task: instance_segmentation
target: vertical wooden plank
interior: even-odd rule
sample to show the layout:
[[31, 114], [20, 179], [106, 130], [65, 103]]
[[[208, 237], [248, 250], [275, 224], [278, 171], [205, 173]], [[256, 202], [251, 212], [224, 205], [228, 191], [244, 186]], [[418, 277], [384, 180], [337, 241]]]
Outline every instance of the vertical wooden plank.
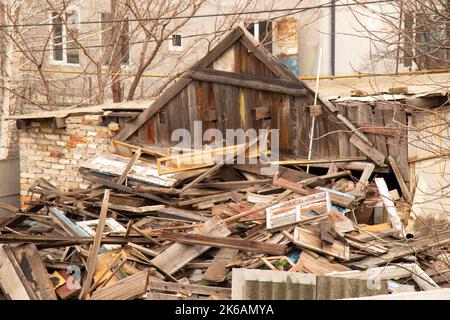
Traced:
[[[385, 126], [384, 121], [384, 119], [383, 110], [381, 106], [377, 104], [375, 104], [375, 105], [372, 116], [372, 125], [382, 128]], [[375, 135], [376, 147], [381, 153], [387, 156], [388, 154], [386, 137], [383, 135]]]
[[[348, 158], [350, 155], [350, 144], [349, 142], [350, 134], [349, 134], [345, 132], [340, 132], [338, 133], [339, 145], [339, 157], [342, 158]], [[343, 115], [344, 117], [348, 117], [347, 110], [347, 109], [344, 104], [337, 104], [336, 108], [338, 109], [339, 113]]]
[[194, 122], [198, 120], [197, 110], [196, 89], [196, 82], [198, 81], [193, 81], [188, 85], [187, 89], [188, 97], [188, 104], [189, 124], [189, 128], [191, 135], [191, 139], [192, 139], [191, 143], [194, 144]]
[[99, 218], [93, 243], [90, 247], [89, 253], [87, 261], [87, 274], [82, 286], [80, 294], [78, 299], [84, 299], [89, 291], [95, 271], [97, 262], [98, 255], [98, 251], [100, 247], [106, 220], [107, 216], [109, 199], [110, 195], [110, 190], [106, 188], [104, 195], [100, 212]]

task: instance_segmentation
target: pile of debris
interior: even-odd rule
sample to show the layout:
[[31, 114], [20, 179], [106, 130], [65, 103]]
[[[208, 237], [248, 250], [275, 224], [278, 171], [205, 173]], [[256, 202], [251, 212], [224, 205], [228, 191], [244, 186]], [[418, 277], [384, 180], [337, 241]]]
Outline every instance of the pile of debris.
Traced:
[[[309, 170], [304, 161], [280, 160], [276, 171], [264, 170], [268, 164], [230, 164], [230, 160], [245, 152], [247, 160], [255, 158], [248, 150], [250, 144], [185, 152], [178, 156], [168, 156], [169, 150], [115, 143], [116, 154], [98, 155], [80, 167], [80, 174], [94, 183], [90, 189], [61, 191], [49, 181], [39, 179], [32, 188], [33, 200], [24, 211], [2, 205], [13, 213], [0, 221], [0, 288], [8, 299], [231, 299], [231, 268], [268, 269], [366, 280], [375, 276], [386, 282], [389, 292], [427, 290], [450, 286], [450, 276], [448, 270], [450, 235], [449, 229], [413, 233], [410, 213], [412, 198], [391, 158], [391, 166], [401, 189], [402, 199], [396, 190], [389, 191], [385, 179], [374, 171], [376, 166], [366, 161], [362, 172], [343, 170], [340, 161], [320, 161], [329, 168]], [[200, 156], [202, 160], [194, 163], [192, 159]]]

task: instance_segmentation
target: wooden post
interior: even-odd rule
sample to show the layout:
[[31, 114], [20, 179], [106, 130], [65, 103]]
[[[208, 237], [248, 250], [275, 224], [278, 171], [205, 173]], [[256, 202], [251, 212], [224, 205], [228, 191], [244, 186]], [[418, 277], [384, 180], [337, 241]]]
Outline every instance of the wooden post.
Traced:
[[104, 229], [108, 210], [108, 206], [110, 194], [110, 189], [106, 189], [105, 191], [103, 200], [99, 217], [99, 219], [93, 244], [91, 245], [87, 261], [87, 275], [84, 281], [79, 297], [79, 299], [85, 299], [89, 289], [90, 289], [96, 266], [98, 255], [98, 251], [100, 247], [101, 243], [102, 236]]

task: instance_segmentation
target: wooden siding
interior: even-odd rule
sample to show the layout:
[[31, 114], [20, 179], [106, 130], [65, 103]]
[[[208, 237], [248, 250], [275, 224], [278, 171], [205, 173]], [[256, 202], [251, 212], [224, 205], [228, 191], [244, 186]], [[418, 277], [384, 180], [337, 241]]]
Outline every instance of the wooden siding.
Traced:
[[[313, 104], [313, 95], [297, 96], [265, 90], [257, 90], [242, 86], [195, 80], [192, 80], [183, 88], [136, 132], [129, 140], [159, 146], [175, 146], [179, 141], [171, 141], [171, 133], [179, 127], [194, 132], [194, 121], [198, 120], [202, 121], [202, 133], [211, 128], [218, 128], [225, 137], [226, 129], [259, 129], [268, 127], [280, 130], [280, 153], [305, 159], [308, 154], [309, 134], [312, 123], [308, 106]], [[349, 142], [351, 134], [327, 109], [323, 107], [323, 115], [316, 118], [312, 158], [344, 158], [365, 156]], [[358, 128], [369, 126], [399, 128], [406, 123], [406, 113], [387, 104], [373, 106], [368, 104], [358, 102], [338, 103], [335, 108]], [[255, 56], [241, 41], [237, 41], [217, 59], [208, 64], [207, 69], [216, 68], [223, 71], [250, 75], [268, 79], [281, 79], [268, 66]], [[403, 176], [408, 178], [407, 148], [405, 135], [396, 137], [370, 133], [366, 133], [367, 137], [384, 156], [392, 155], [402, 169]], [[256, 120], [254, 108], [269, 108], [270, 118]], [[205, 137], [203, 144], [211, 141], [213, 137]]]

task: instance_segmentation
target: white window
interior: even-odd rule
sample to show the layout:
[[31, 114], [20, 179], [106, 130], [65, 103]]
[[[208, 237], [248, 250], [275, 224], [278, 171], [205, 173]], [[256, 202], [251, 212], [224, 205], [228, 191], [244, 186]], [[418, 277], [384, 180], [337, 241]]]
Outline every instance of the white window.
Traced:
[[248, 25], [247, 30], [253, 35], [257, 42], [258, 42], [266, 47], [266, 49], [270, 52], [272, 52], [272, 21], [268, 20], [263, 20], [265, 21], [261, 21], [254, 23], [252, 23]]
[[183, 50], [182, 41], [182, 35], [180, 34], [172, 34], [169, 43], [169, 49], [173, 51], [181, 51]]
[[118, 56], [118, 59], [120, 59], [122, 65], [128, 65], [130, 60], [129, 49], [130, 46], [129, 41], [129, 23], [128, 19], [124, 19], [120, 24], [120, 29], [116, 30], [113, 29], [113, 24], [109, 21], [115, 20], [110, 13], [101, 13], [101, 41], [103, 53], [102, 60], [102, 65], [106, 66], [112, 64], [113, 51], [115, 51]]
[[51, 12], [52, 26], [52, 40], [53, 62], [60, 62], [70, 64], [79, 64], [79, 59], [80, 57], [79, 52], [80, 50], [78, 44], [74, 39], [77, 39], [79, 34], [79, 15], [78, 10], [69, 10], [60, 15], [56, 12]]

